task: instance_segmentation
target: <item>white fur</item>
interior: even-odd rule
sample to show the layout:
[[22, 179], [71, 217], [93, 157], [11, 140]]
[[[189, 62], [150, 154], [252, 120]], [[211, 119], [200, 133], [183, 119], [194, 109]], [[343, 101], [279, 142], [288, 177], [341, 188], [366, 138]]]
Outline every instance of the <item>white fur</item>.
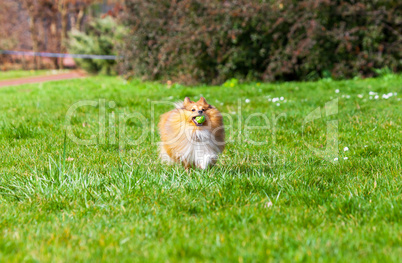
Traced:
[[219, 147], [216, 145], [216, 141], [212, 133], [208, 130], [200, 129], [202, 130], [191, 131], [185, 134], [189, 139], [188, 143], [181, 153], [180, 158], [182, 161], [185, 160], [201, 169], [205, 169], [212, 165], [217, 158], [220, 151]]
[[[179, 139], [180, 141], [180, 148], [173, 149], [174, 151], [182, 162], [186, 162], [197, 167], [201, 169], [206, 169], [215, 162], [218, 157], [218, 155], [221, 151], [217, 144], [213, 134], [209, 130], [203, 129], [198, 129], [193, 132], [193, 128], [188, 128]], [[163, 146], [160, 147], [161, 153], [161, 157], [162, 161], [170, 163], [174, 162], [168, 155]]]

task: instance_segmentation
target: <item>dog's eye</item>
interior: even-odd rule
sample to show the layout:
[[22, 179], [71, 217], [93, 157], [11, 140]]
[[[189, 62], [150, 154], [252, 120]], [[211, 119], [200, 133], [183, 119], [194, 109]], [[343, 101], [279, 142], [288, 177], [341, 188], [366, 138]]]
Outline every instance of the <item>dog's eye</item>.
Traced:
[[195, 109], [192, 109], [192, 111], [195, 111]]
[[202, 111], [205, 111], [205, 109], [202, 109]]

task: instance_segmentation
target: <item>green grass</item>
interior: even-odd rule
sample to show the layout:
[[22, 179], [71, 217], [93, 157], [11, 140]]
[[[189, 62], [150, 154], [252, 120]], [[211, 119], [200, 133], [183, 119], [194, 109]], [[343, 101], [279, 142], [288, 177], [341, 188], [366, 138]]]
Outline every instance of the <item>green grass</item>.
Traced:
[[[389, 75], [378, 79], [272, 84], [251, 83], [232, 87], [205, 86], [192, 88], [175, 85], [168, 89], [164, 84], [134, 82], [128, 83], [116, 77], [98, 77], [20, 86], [0, 89], [0, 261], [80, 262], [185, 261], [228, 261], [251, 262], [282, 261], [369, 262], [400, 261], [402, 237], [402, 189], [401, 145], [402, 139], [402, 76]], [[179, 166], [167, 166], [159, 163], [157, 149], [158, 137], [152, 117], [156, 118], [172, 106], [151, 102], [180, 100], [187, 96], [195, 100], [202, 94], [212, 104], [232, 118], [225, 117], [228, 141], [225, 151], [217, 166], [207, 171], [193, 170], [189, 173]], [[120, 133], [108, 125], [104, 137], [95, 145], [80, 145], [65, 137], [65, 115], [70, 106], [79, 100], [115, 101], [115, 108], [106, 107], [107, 121], [113, 112], [118, 127], [118, 116], [136, 112], [144, 115], [145, 124], [133, 118], [127, 121], [126, 135], [133, 140], [144, 134], [141, 145], [118, 145]], [[86, 106], [78, 109], [71, 120], [74, 134], [84, 140], [99, 134], [99, 107]], [[305, 144], [321, 149], [326, 147], [326, 122], [338, 120], [339, 162], [330, 162], [313, 153]], [[262, 113], [269, 118], [269, 129], [246, 132], [245, 121], [252, 113]], [[337, 115], [325, 116], [324, 103], [339, 98]], [[306, 115], [321, 106], [323, 117], [303, 126]], [[264, 125], [263, 117], [252, 117], [249, 125]], [[283, 96], [279, 106], [268, 99]], [[378, 99], [368, 97], [370, 91], [379, 93]], [[399, 94], [386, 99], [381, 96], [390, 92]], [[254, 145], [251, 141], [266, 142], [262, 145]], [[271, 119], [277, 117], [276, 126]]]
[[31, 77], [36, 76], [57, 74], [64, 73], [68, 72], [68, 70], [20, 70], [12, 70], [8, 71], [0, 71], [0, 80], [16, 79], [18, 78]]

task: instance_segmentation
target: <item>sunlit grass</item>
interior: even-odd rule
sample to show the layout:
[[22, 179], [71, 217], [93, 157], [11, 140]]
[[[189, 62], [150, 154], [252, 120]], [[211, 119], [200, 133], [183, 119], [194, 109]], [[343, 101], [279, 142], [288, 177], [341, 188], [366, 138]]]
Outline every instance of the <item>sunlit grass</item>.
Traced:
[[[238, 261], [242, 262], [253, 261], [398, 261], [401, 254], [402, 182], [401, 173], [402, 78], [396, 74], [377, 79], [271, 84], [256, 83], [194, 88], [175, 85], [169, 88], [164, 84], [135, 82], [128, 83], [116, 77], [98, 77], [20, 86], [0, 89], [0, 262], [40, 261], [49, 262], [72, 261]], [[160, 114], [170, 109], [171, 105], [157, 103], [180, 100], [187, 96], [195, 100], [202, 95], [225, 114], [228, 144], [217, 166], [207, 171], [193, 170], [188, 174], [182, 167], [161, 165], [158, 160], [156, 123]], [[78, 109], [71, 120], [74, 134], [82, 139], [97, 138], [98, 144], [87, 146], [78, 144], [65, 137], [65, 117], [70, 105], [83, 100], [91, 100], [106, 104], [106, 129], [103, 137], [99, 138], [99, 107], [85, 106]], [[320, 150], [326, 147], [326, 122], [338, 120], [339, 155], [337, 161], [331, 162], [323, 159], [307, 148], [307, 143]], [[119, 140], [119, 116], [135, 112], [145, 117], [145, 123], [132, 118], [126, 122], [126, 141]], [[338, 115], [325, 116], [324, 104], [338, 97]], [[306, 116], [318, 107], [322, 108], [322, 118], [303, 126]], [[144, 139], [137, 145], [128, 145], [128, 140], [136, 140], [142, 134]], [[248, 118], [252, 113], [261, 113], [268, 117], [268, 122], [262, 117]], [[247, 126], [267, 126], [266, 129], [246, 130]], [[392, 92], [392, 96], [385, 98], [381, 96]], [[258, 146], [253, 141], [264, 143]]]
[[4, 80], [21, 78], [28, 77], [38, 76], [65, 73], [69, 72], [69, 70], [11, 70], [7, 71], [0, 71], [0, 80]]

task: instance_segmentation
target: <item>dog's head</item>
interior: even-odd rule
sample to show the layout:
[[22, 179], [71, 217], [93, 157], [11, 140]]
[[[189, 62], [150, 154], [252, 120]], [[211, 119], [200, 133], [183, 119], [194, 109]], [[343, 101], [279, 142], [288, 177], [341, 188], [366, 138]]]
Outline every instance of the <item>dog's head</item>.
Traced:
[[187, 96], [184, 100], [182, 109], [185, 111], [185, 114], [188, 122], [197, 127], [207, 126], [211, 123], [209, 123], [213, 118], [216, 113], [217, 115], [217, 111], [212, 105], [208, 104], [204, 97], [202, 97], [196, 102], [191, 101]]

